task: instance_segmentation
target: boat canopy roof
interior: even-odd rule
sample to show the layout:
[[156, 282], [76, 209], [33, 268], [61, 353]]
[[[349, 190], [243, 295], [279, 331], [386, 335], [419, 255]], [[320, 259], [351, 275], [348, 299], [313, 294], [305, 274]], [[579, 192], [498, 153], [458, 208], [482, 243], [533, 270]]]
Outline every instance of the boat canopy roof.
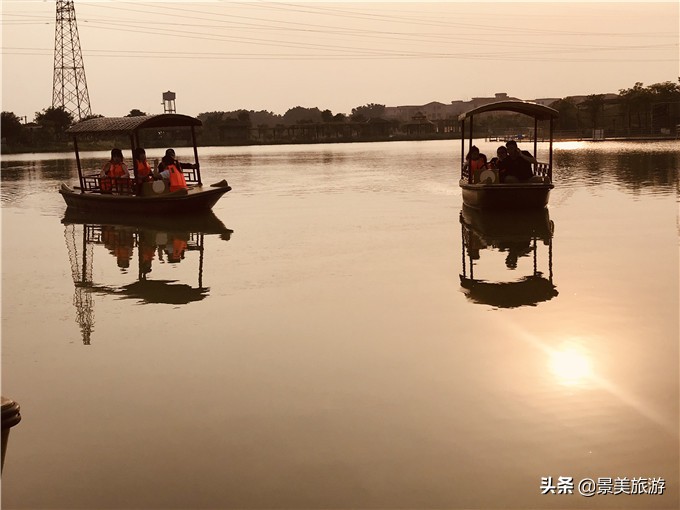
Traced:
[[477, 114], [496, 111], [508, 111], [527, 115], [540, 120], [547, 120], [556, 118], [560, 115], [557, 110], [540, 104], [531, 102], [514, 100], [509, 100], [490, 103], [475, 108], [459, 115], [459, 121], [462, 121]]
[[156, 115], [150, 115], [130, 117], [108, 117], [93, 118], [76, 123], [65, 131], [73, 135], [84, 134], [127, 134], [135, 132], [140, 129], [149, 128], [161, 128], [180, 127], [199, 126], [203, 123], [198, 119], [190, 116], [178, 114], [160, 114]]
[[500, 308], [513, 308], [525, 306], [534, 306], [541, 302], [546, 302], [557, 296], [559, 293], [551, 281], [543, 277], [534, 275], [524, 277], [521, 281], [509, 282], [488, 282], [481, 280], [475, 280], [461, 277], [461, 285], [465, 290], [464, 292], [469, 299], [476, 303], [484, 304]]

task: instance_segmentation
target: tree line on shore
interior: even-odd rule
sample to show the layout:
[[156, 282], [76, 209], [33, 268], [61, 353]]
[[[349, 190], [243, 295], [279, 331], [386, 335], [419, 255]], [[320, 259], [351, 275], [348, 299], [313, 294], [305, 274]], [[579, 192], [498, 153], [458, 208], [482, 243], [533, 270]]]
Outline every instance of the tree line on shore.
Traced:
[[[455, 114], [450, 118], [429, 120], [423, 113], [405, 121], [385, 118], [386, 105], [371, 103], [352, 108], [351, 114], [333, 113], [328, 109], [293, 107], [282, 115], [267, 111], [244, 110], [203, 112], [197, 116], [204, 123], [199, 132], [201, 145], [233, 145], [279, 143], [305, 143], [338, 141], [451, 138], [459, 136], [459, 127]], [[577, 138], [586, 137], [595, 130], [602, 130], [610, 136], [676, 135], [680, 119], [680, 78], [679, 83], [665, 82], [645, 86], [640, 82], [627, 89], [621, 89], [618, 95], [592, 94], [584, 98], [566, 97], [550, 104], [561, 114], [555, 125], [556, 133], [570, 133]], [[0, 130], [4, 152], [62, 150], [67, 148], [68, 139], [65, 130], [75, 122], [73, 116], [62, 107], [48, 107], [36, 113], [32, 123], [24, 123], [12, 112], [3, 111]], [[475, 127], [475, 135], [483, 137], [495, 130], [497, 134], [503, 131], [519, 130], [527, 123], [521, 116], [510, 114], [481, 116]], [[146, 115], [142, 110], [133, 109], [125, 116], [130, 117]], [[93, 114], [90, 118], [102, 117]]]

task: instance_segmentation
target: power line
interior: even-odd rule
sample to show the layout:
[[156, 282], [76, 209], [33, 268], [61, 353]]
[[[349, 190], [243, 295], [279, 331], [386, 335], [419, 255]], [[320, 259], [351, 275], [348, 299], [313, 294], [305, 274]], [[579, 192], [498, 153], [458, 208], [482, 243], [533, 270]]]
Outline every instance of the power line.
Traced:
[[[173, 21], [160, 23], [149, 27], [148, 20], [124, 20], [107, 18], [106, 22], [90, 17], [85, 19], [87, 28], [140, 34], [138, 24], [145, 24], [144, 34], [154, 36], [170, 36], [176, 39], [189, 39], [272, 47], [281, 51], [264, 53], [242, 53], [230, 52], [208, 53], [187, 53], [177, 50], [169, 52], [137, 51], [133, 54], [112, 50], [87, 50], [88, 55], [104, 58], [150, 58], [233, 59], [251, 58], [256, 59], [357, 59], [463, 59], [535, 61], [540, 62], [548, 60], [544, 56], [551, 56], [549, 60], [563, 62], [597, 62], [606, 60], [602, 58], [576, 58], [574, 54], [600, 52], [625, 54], [635, 51], [663, 50], [677, 48], [677, 44], [617, 45], [542, 43], [539, 50], [532, 42], [509, 42], [502, 37], [514, 37], [514, 34], [494, 34], [494, 38], [465, 37], [449, 34], [416, 33], [409, 32], [349, 29], [342, 27], [326, 27], [316, 24], [270, 20], [248, 16], [237, 16], [251, 20], [264, 21], [268, 24], [232, 21], [233, 15], [199, 10], [157, 6], [152, 7], [173, 14], [145, 9], [107, 6], [96, 3], [97, 8], [129, 12], [176, 17], [176, 12], [182, 12], [182, 19], [218, 22], [208, 28], [221, 28], [225, 23], [231, 30], [248, 31], [275, 30], [279, 33], [291, 32], [295, 35], [316, 34], [343, 36], [345, 44], [326, 43], [276, 38], [228, 35], [206, 31], [204, 25]], [[357, 15], [357, 11], [353, 10], [314, 6], [301, 9], [315, 14], [321, 12], [327, 16], [343, 13], [349, 16]], [[392, 42], [406, 42], [410, 44], [409, 48], [370, 46], [365, 45], [360, 39], [377, 39]], [[649, 57], [635, 59], [628, 56], [617, 61], [608, 56], [606, 61], [636, 62], [641, 61], [669, 62], [675, 58], [654, 58]], [[294, 4], [254, 5], [258, 7], [298, 11], [302, 8]], [[483, 49], [496, 44], [512, 44], [506, 51], [493, 50], [492, 55]], [[429, 45], [434, 42], [442, 43], [434, 49], [428, 48], [417, 49], [413, 47], [414, 42]], [[379, 15], [380, 20], [389, 21], [406, 18], [390, 15]], [[203, 26], [203, 33], [175, 28]], [[461, 44], [474, 43], [474, 48], [468, 51], [461, 51]], [[441, 44], [457, 44], [456, 51], [447, 51]], [[211, 14], [212, 18], [192, 16], [185, 13]], [[36, 49], [23, 49], [23, 54], [37, 54]], [[303, 53], [291, 53], [285, 49], [308, 50]], [[11, 52], [9, 48], [4, 48], [4, 54], [20, 54]], [[215, 19], [215, 15], [229, 20]], [[346, 39], [349, 34], [355, 39]]]
[[[199, 53], [170, 51], [106, 50], [91, 49], [84, 52], [90, 58], [140, 58], [147, 59], [151, 58], [174, 59], [228, 60], [253, 59], [285, 59], [312, 60], [327, 59], [350, 60], [401, 59], [419, 59], [423, 58], [442, 59], [468, 59], [515, 61], [536, 61], [543, 62], [547, 61], [574, 62], [611, 62], [613, 59], [591, 58], [587, 59], [581, 58], [565, 57], [557, 59], [553, 57], [527, 57], [513, 53], [501, 55], [493, 54], [430, 54], [424, 57], [417, 54], [380, 55], [351, 54], [345, 55], [309, 55], [286, 53], [240, 53], [204, 52]], [[2, 53], [8, 55], [33, 55], [38, 56], [50, 54], [48, 48], [10, 47], [2, 47]], [[620, 62], [667, 62], [674, 61], [674, 59], [634, 59], [624, 58]]]

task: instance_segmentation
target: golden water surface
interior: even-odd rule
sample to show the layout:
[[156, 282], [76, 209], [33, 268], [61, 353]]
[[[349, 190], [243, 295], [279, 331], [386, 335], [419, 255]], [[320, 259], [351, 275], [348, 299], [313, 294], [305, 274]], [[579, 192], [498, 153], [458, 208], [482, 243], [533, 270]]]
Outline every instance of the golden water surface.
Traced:
[[[181, 223], [143, 218], [138, 223], [67, 216], [58, 183], [78, 180], [72, 154], [2, 156], [2, 394], [20, 403], [23, 420], [11, 430], [2, 481], [2, 508], [126, 509], [233, 508], [610, 508], [677, 509], [679, 504], [678, 177], [680, 142], [556, 144], [554, 189], [547, 214], [531, 218], [495, 218], [464, 211], [457, 182], [458, 143], [422, 142], [203, 149], [200, 162], [206, 183], [227, 179], [233, 188], [214, 208], [214, 216]], [[579, 495], [579, 481], [590, 478], [603, 490], [609, 477], [620, 494]], [[82, 156], [94, 168], [107, 157], [103, 151]], [[178, 157], [190, 159], [191, 150], [177, 149]], [[495, 148], [479, 141], [488, 154]]]

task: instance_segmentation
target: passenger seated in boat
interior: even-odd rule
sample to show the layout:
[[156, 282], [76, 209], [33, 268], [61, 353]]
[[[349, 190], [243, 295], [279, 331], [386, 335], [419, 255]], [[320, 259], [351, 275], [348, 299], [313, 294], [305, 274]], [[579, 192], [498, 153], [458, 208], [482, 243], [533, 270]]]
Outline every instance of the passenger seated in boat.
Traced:
[[139, 147], [135, 151], [135, 159], [134, 157], [136, 172], [136, 179], [138, 184], [145, 182], [149, 182], [153, 180], [152, 170], [148, 162], [146, 157], [146, 153], [144, 148]]
[[506, 143], [508, 153], [508, 157], [497, 164], [500, 172], [500, 183], [526, 182], [530, 180], [533, 176], [532, 164], [536, 162], [535, 158], [527, 151], [519, 151], [517, 144], [513, 139]]
[[174, 149], [171, 148], [166, 150], [165, 156], [161, 162], [158, 167], [158, 172], [162, 172], [164, 168], [163, 160], [167, 157], [171, 158], [174, 164], [177, 168], [184, 169], [195, 169], [197, 165], [189, 163], [180, 163], [176, 158]]
[[182, 169], [178, 166], [178, 162], [171, 156], [167, 155], [162, 158], [163, 159], [159, 165], [159, 169], [155, 172], [154, 177], [168, 181], [170, 193], [176, 191], [183, 189], [187, 189], [186, 181]]
[[496, 157], [492, 158], [489, 164], [489, 168], [498, 169], [501, 162], [507, 158], [508, 152], [506, 146], [499, 146], [497, 150]]
[[487, 159], [485, 155], [480, 153], [478, 147], [472, 146], [469, 152], [465, 157], [464, 170], [468, 170], [474, 177], [474, 174], [486, 168], [487, 164]]
[[104, 164], [100, 176], [100, 188], [103, 193], [111, 193], [114, 189], [118, 191], [124, 188], [129, 188], [129, 175], [127, 167], [123, 161], [123, 155], [121, 149], [115, 148], [111, 150], [111, 160]]

